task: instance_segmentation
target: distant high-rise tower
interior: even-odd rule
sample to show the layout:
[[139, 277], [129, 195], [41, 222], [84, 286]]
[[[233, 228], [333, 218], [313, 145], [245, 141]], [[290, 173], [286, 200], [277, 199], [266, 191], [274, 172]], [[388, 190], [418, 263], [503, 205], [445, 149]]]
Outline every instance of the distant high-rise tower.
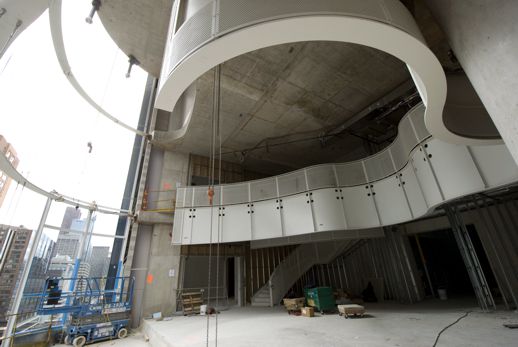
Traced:
[[88, 262], [90, 265], [90, 277], [106, 277], [108, 269], [110, 258], [109, 259], [110, 248], [106, 246], [95, 246], [91, 248], [91, 253], [90, 258]]
[[65, 211], [61, 225], [61, 230], [60, 230], [56, 244], [52, 253], [53, 258], [57, 255], [66, 255], [73, 259], [75, 258], [78, 246], [80, 241], [81, 235], [78, 233], [73, 233], [68, 230], [74, 229], [76, 228], [72, 228], [74, 221], [79, 220], [81, 216], [81, 211], [73, 207], [67, 207]]
[[22, 268], [23, 268], [24, 258], [30, 239], [32, 231], [21, 227], [14, 227], [6, 225], [0, 225], [0, 326], [5, 326], [6, 322], [5, 313], [9, 311], [14, 291], [15, 292]]
[[[46, 234], [42, 234], [34, 255], [32, 263], [24, 290], [24, 294], [32, 294], [41, 292], [48, 276], [49, 265], [50, 265], [52, 251], [56, 243]], [[25, 319], [34, 316], [40, 299], [39, 297], [28, 296], [23, 298], [22, 299], [18, 312], [24, 314], [18, 318], [20, 319]]]
[[[12, 145], [6, 141], [6, 139], [0, 134], [0, 150], [3, 155], [5, 155], [14, 167], [17, 168], [19, 161], [17, 154]], [[0, 208], [2, 205], [8, 190], [11, 180], [11, 178], [7, 176], [4, 172], [0, 171]]]

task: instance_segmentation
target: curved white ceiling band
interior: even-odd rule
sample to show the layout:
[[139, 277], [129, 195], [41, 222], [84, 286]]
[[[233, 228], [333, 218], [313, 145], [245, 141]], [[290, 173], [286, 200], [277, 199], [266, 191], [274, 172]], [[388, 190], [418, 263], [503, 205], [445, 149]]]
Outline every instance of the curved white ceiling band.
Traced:
[[81, 86], [73, 74], [70, 67], [65, 50], [63, 37], [61, 17], [61, 0], [51, 0], [49, 6], [49, 16], [52, 40], [59, 63], [65, 75], [70, 83], [79, 94], [93, 107], [104, 116], [120, 126], [138, 135], [146, 137], [148, 134], [142, 131], [132, 127], [113, 116], [96, 103]]
[[[356, 17], [352, 14], [342, 15], [302, 15], [285, 18], [273, 18], [260, 23], [252, 22], [248, 26], [240, 25], [233, 30], [227, 31], [194, 49], [184, 57], [169, 71], [164, 72], [155, 106], [159, 108], [172, 111], [184, 91], [201, 75], [215, 66], [240, 55], [259, 49], [276, 45], [307, 41], [332, 41], [352, 43], [371, 47], [383, 51], [396, 57], [406, 63], [426, 106], [425, 118], [434, 120], [441, 119], [446, 96], [446, 81], [443, 69], [436, 57], [424, 43], [422, 38], [415, 28], [415, 22], [409, 23], [407, 16], [402, 25], [396, 26], [394, 17], [390, 23], [386, 18], [366, 18], [365, 14]], [[175, 50], [175, 35], [165, 56], [163, 69], [168, 68], [167, 64]], [[189, 19], [194, 19], [195, 15]]]
[[26, 188], [31, 190], [36, 193], [51, 199], [68, 204], [68, 205], [77, 206], [88, 209], [93, 209], [102, 213], [108, 214], [125, 215], [130, 215], [130, 211], [100, 205], [60, 194], [54, 190], [50, 192], [43, 189], [32, 183], [28, 180], [19, 172], [12, 165], [5, 155], [0, 155], [0, 170], [19, 184]]

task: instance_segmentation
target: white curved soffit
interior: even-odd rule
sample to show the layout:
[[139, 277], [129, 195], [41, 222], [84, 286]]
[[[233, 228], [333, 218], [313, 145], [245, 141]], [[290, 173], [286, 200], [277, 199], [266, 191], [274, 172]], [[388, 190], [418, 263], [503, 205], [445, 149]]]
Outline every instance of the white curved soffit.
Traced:
[[[466, 75], [462, 74], [452, 74], [447, 77], [448, 90], [445, 106], [441, 118], [425, 118], [426, 126], [435, 138], [451, 143], [469, 145], [491, 145], [502, 144], [503, 142], [486, 109], [470, 82]], [[486, 132], [481, 136], [476, 136], [481, 134], [481, 128]]]
[[62, 0], [50, 0], [49, 7], [49, 16], [52, 39], [55, 50], [60, 66], [68, 80], [73, 87], [81, 96], [86, 101], [101, 114], [118, 125], [140, 136], [147, 136], [148, 134], [129, 125], [123, 122], [109, 113], [93, 100], [82, 87], [73, 74], [70, 66], [67, 57], [64, 45], [61, 16], [62, 14], [61, 8]]
[[0, 0], [0, 58], [1, 58], [15, 39], [44, 12], [48, 5], [48, 0]]
[[235, 242], [251, 240], [263, 240], [281, 237], [292, 237], [330, 231], [353, 233], [356, 239], [369, 235], [369, 229], [407, 222], [427, 215], [440, 205], [465, 196], [490, 190], [518, 182], [518, 168], [505, 145], [483, 146], [470, 146], [450, 144], [434, 138], [427, 133], [423, 119], [424, 107], [420, 105], [411, 110], [400, 122], [398, 138], [383, 151], [359, 161], [339, 164], [323, 164], [265, 179], [219, 186], [215, 186], [214, 206], [209, 206], [206, 187], [190, 187], [178, 189], [173, 230], [173, 244], [202, 244], [217, 240], [224, 242]]
[[[240, 23], [234, 27], [213, 35], [210, 39], [198, 46], [194, 47], [170, 67], [169, 62], [178, 49], [175, 45], [175, 39], [183, 29], [187, 30], [191, 27], [196, 31], [197, 25], [188, 25], [191, 20], [199, 23], [201, 19], [196, 17], [203, 9], [188, 19], [168, 43], [165, 53], [161, 83], [154, 106], [171, 112], [184, 91], [201, 75], [215, 66], [240, 55], [262, 48], [288, 43], [306, 41], [334, 41], [358, 44], [374, 48], [395, 56], [407, 65], [426, 107], [426, 118], [434, 121], [441, 118], [446, 95], [446, 81], [442, 67], [435, 56], [426, 45], [413, 18], [403, 5], [395, 0], [364, 0], [343, 2], [339, 5], [345, 7], [343, 11], [321, 14], [297, 13], [297, 4], [294, 4], [294, 14], [270, 18], [263, 18], [261, 22]], [[235, 1], [236, 6], [246, 6], [250, 3], [237, 0], [233, 1], [226, 0], [230, 4]], [[317, 2], [322, 8], [326, 2]], [[239, 9], [245, 12], [247, 8]], [[186, 37], [186, 33], [181, 34]]]
[[2, 172], [22, 186], [33, 191], [34, 192], [48, 198], [74, 206], [78, 206], [82, 208], [91, 209], [107, 214], [125, 215], [129, 215], [129, 211], [95, 204], [84, 201], [76, 198], [66, 196], [54, 191], [49, 192], [32, 183], [23, 176], [11, 163], [5, 155], [0, 155], [0, 171]]

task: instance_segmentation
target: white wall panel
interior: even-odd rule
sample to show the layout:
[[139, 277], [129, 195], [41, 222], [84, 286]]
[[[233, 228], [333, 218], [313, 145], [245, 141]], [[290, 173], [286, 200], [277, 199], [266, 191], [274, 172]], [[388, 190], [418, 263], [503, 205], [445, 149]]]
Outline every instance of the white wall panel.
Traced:
[[324, 189], [312, 191], [310, 197], [312, 202], [315, 219], [315, 224], [318, 231], [345, 230], [346, 226], [344, 212], [342, 201], [342, 196], [339, 189], [333, 189]]
[[182, 244], [190, 244], [191, 242], [192, 226], [192, 208], [190, 208], [184, 210], [182, 226]]
[[277, 209], [278, 205], [275, 200], [266, 200], [268, 201], [254, 202], [252, 205], [252, 239], [263, 239], [268, 238], [281, 237], [282, 233], [280, 213], [280, 209]]
[[383, 180], [374, 183], [373, 188], [374, 198], [376, 202], [382, 225], [389, 225], [408, 220], [412, 218], [409, 206], [399, 180], [397, 176], [391, 176]]
[[181, 244], [182, 242], [183, 222], [184, 222], [183, 218], [184, 218], [185, 209], [177, 209], [176, 211], [175, 209], [172, 237], [172, 244]]
[[421, 149], [417, 149], [413, 154], [411, 161], [415, 173], [423, 194], [428, 207], [431, 207], [443, 201], [441, 194], [437, 185], [432, 171], [429, 165], [428, 160], [424, 153]]
[[222, 215], [222, 242], [231, 242], [242, 241], [251, 239], [251, 216], [250, 209], [247, 204], [241, 204], [237, 205], [233, 205], [222, 207], [221, 213]]
[[217, 242], [218, 236], [218, 224], [219, 220], [218, 213], [218, 207], [204, 207], [200, 208], [194, 208], [192, 214], [192, 223], [191, 244], [206, 244], [211, 242], [210, 232], [211, 230], [211, 208], [212, 210], [212, 242]]
[[459, 197], [463, 195], [484, 189], [484, 184], [475, 164], [472, 159], [470, 154], [466, 146], [457, 145], [451, 144], [434, 139], [427, 144], [427, 151], [430, 163], [431, 163], [445, 198], [448, 199]]
[[373, 199], [367, 185], [361, 186], [342, 188], [343, 202], [346, 219], [348, 228], [363, 228], [379, 226], [379, 221]]
[[407, 196], [410, 207], [415, 218], [416, 217], [421, 216], [425, 214], [427, 210], [427, 205], [425, 199], [418, 182], [413, 166], [409, 164], [400, 172], [402, 184]]
[[314, 232], [314, 227], [312, 214], [308, 196], [305, 195], [309, 193], [303, 193], [295, 195], [282, 198], [281, 201], [282, 207], [281, 211], [283, 219], [284, 235], [286, 236], [311, 233]]
[[518, 176], [518, 168], [506, 146], [504, 145], [495, 145], [491, 146], [474, 146], [470, 147], [471, 152], [476, 163], [487, 186], [493, 186], [511, 182], [513, 178]]

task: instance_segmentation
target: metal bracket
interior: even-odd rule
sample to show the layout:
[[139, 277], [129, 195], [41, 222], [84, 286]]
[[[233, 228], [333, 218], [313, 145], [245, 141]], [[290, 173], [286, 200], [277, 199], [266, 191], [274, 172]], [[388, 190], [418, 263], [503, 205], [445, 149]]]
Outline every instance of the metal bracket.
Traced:
[[92, 8], [89, 14], [85, 19], [85, 20], [88, 24], [92, 24], [94, 15], [99, 9], [101, 5], [101, 1], [99, 0], [93, 0], [92, 3]]

